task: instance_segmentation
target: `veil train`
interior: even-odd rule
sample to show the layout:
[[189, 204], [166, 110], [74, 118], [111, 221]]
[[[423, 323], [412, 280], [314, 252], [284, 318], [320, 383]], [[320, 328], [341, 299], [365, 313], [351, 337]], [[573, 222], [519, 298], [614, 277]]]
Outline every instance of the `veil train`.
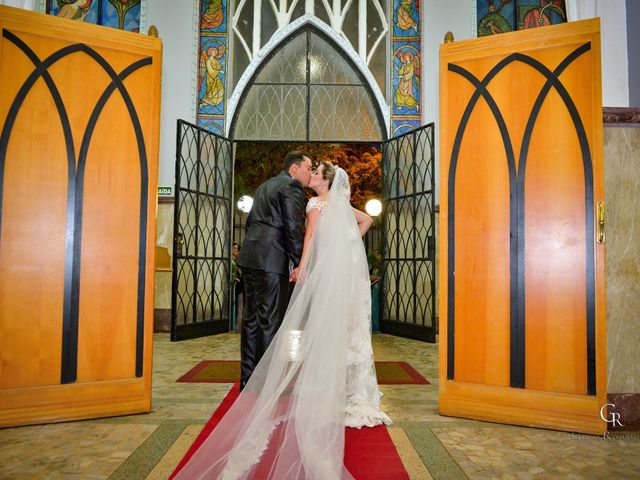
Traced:
[[343, 463], [348, 341], [348, 324], [363, 288], [369, 289], [369, 273], [364, 248], [350, 203], [349, 178], [344, 170], [336, 167], [336, 174], [314, 235], [309, 262], [300, 273], [281, 327], [240, 395], [221, 421], [189, 461], [176, 475], [175, 480], [216, 479], [250, 479], [259, 469], [261, 478], [288, 480], [312, 479], [319, 480], [353, 479]]

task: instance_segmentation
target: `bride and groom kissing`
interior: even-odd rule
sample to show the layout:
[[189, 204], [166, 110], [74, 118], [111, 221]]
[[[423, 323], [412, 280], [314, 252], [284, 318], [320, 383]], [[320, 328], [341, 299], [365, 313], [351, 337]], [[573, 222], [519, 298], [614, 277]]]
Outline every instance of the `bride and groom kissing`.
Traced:
[[[372, 218], [350, 205], [349, 178], [344, 170], [323, 160], [314, 168], [311, 155], [295, 150], [285, 156], [283, 172], [258, 186], [246, 226], [246, 236], [237, 262], [243, 273], [245, 285], [245, 311], [241, 335], [241, 394], [214, 430], [177, 475], [175, 479], [352, 479], [344, 463], [344, 426], [359, 428], [392, 423], [381, 409], [371, 342], [371, 300], [368, 265], [362, 237], [372, 225]], [[305, 204], [304, 186], [318, 194]], [[306, 209], [306, 230], [301, 219]]]

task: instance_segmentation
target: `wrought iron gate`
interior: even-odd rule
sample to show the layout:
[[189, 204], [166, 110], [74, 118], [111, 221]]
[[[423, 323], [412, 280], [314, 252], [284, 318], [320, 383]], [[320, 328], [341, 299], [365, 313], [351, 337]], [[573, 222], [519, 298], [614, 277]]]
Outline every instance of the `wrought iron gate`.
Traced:
[[232, 177], [233, 161], [231, 141], [182, 120], [178, 120], [177, 136], [173, 263], [171, 341], [198, 337], [228, 331], [231, 311], [230, 268], [232, 216]]
[[435, 237], [434, 195], [435, 191], [434, 164], [434, 124], [431, 123], [383, 143], [383, 194], [385, 207], [383, 215], [383, 247], [381, 309], [380, 327], [382, 332], [435, 343], [436, 332]]

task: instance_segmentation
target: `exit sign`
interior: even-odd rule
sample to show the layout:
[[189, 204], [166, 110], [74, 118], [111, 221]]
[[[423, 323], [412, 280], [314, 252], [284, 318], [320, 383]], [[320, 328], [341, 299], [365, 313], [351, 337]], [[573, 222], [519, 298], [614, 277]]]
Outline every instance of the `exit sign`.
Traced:
[[172, 196], [172, 187], [170, 186], [159, 186], [158, 189], [158, 195], [161, 196]]

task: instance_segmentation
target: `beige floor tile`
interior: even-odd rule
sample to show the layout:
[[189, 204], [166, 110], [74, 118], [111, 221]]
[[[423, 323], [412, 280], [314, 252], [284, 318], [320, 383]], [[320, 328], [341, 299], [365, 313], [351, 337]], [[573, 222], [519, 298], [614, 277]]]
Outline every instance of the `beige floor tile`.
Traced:
[[191, 425], [186, 427], [182, 434], [178, 438], [146, 478], [146, 480], [166, 480], [173, 471], [183, 457], [202, 429], [202, 425]]
[[627, 479], [640, 478], [640, 434], [636, 435], [637, 440], [629, 441], [599, 437], [527, 428], [494, 426], [494, 428], [432, 428], [433, 431], [467, 476], [472, 479], [507, 478], [515, 474], [514, 478], [549, 479]]
[[0, 430], [0, 476], [3, 480], [18, 479], [69, 479], [73, 478], [84, 479], [106, 478], [155, 431], [158, 425], [103, 425], [87, 421], [81, 422], [15, 428]]

